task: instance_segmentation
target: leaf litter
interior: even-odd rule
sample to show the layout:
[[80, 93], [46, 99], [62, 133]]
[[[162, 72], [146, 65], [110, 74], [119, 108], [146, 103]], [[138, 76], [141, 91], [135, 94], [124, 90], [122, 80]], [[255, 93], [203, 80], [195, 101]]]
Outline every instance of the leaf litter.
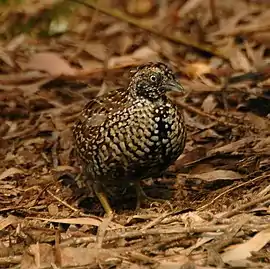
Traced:
[[[71, 12], [68, 16], [52, 17], [65, 1], [45, 1], [41, 3], [28, 0], [23, 5], [13, 2], [1, 6], [1, 33], [4, 38], [0, 40], [0, 109], [1, 113], [0, 122], [0, 268], [139, 268], [158, 268], [162, 269], [181, 268], [269, 268], [270, 182], [270, 156], [269, 25], [265, 23], [269, 15], [269, 5], [264, 1], [193, 1], [163, 1], [157, 4], [153, 1], [129, 1], [122, 4], [118, 1], [87, 1], [86, 6], [82, 4], [83, 0], [70, 1]], [[112, 189], [110, 200], [115, 211], [114, 215], [107, 218], [94, 195], [77, 186], [74, 179], [81, 172], [73, 147], [71, 127], [86, 101], [108, 90], [127, 85], [129, 70], [145, 62], [159, 60], [171, 64], [186, 90], [186, 96], [171, 95], [172, 100], [182, 107], [188, 129], [188, 141], [184, 152], [163, 177], [142, 182], [145, 192], [154, 197], [169, 198], [169, 204], [147, 204], [135, 213], [135, 198], [133, 189]], [[28, 30], [18, 27], [34, 20], [35, 24]], [[61, 20], [61, 31], [51, 29]], [[41, 35], [46, 29], [47, 24], [47, 38]]]

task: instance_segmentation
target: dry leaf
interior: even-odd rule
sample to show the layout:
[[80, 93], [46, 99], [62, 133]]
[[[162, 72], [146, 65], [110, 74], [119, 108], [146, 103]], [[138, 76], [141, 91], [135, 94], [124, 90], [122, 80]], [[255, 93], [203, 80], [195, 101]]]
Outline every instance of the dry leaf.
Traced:
[[214, 96], [214, 95], [211, 94], [207, 96], [204, 100], [202, 104], [202, 107], [203, 111], [207, 113], [211, 113], [216, 107], [217, 106], [217, 102]]
[[257, 116], [256, 114], [252, 113], [246, 113], [245, 121], [246, 120], [247, 120], [251, 122], [255, 128], [263, 131], [264, 130], [270, 130], [270, 121], [263, 117]]
[[122, 22], [116, 22], [112, 24], [109, 25], [103, 32], [103, 33], [106, 37], [114, 35], [119, 35], [128, 31], [128, 25], [124, 22], [120, 21]]
[[256, 33], [256, 32], [250, 37], [255, 40], [259, 43], [263, 43], [268, 49], [270, 46], [270, 32], [268, 31], [264, 32], [260, 32]]
[[0, 175], [0, 180], [2, 180], [8, 177], [10, 177], [17, 174], [24, 174], [24, 171], [21, 170], [14, 167], [10, 168], [6, 170], [1, 174]]
[[193, 268], [197, 269], [197, 267], [190, 267], [190, 264], [189, 267], [185, 264], [188, 264], [189, 262], [189, 258], [184, 255], [177, 255], [177, 258], [174, 258], [173, 261], [168, 261], [164, 260], [164, 257], [160, 262], [158, 266], [154, 268], [159, 269], [172, 269], [189, 268]]
[[181, 215], [181, 218], [186, 227], [197, 225], [203, 224], [201, 223], [205, 221], [195, 212], [187, 212], [189, 213], [185, 213]]
[[270, 149], [270, 136], [267, 137], [262, 139], [253, 147], [253, 150], [257, 153], [268, 153], [269, 155]]
[[108, 56], [107, 55], [108, 50], [107, 47], [99, 42], [90, 42], [85, 46], [84, 50], [92, 56], [97, 59], [101, 61], [106, 61]]
[[124, 35], [120, 35], [117, 40], [119, 45], [119, 48], [118, 48], [120, 55], [123, 55], [130, 49], [134, 42], [132, 36], [127, 34], [122, 34]]
[[[32, 218], [35, 219], [42, 220], [55, 223], [75, 224], [84, 225], [89, 225], [98, 226], [102, 223], [103, 219], [95, 216], [91, 216], [93, 217], [70, 218], [56, 219], [38, 218]], [[110, 222], [109, 227], [112, 228], [122, 228], [123, 226], [119, 224], [112, 222]]]
[[[62, 267], [67, 267], [83, 265], [91, 265], [98, 264], [100, 265], [107, 262], [105, 261], [113, 258], [115, 258], [119, 255], [115, 254], [112, 250], [101, 249], [89, 248], [79, 248], [81, 247], [75, 248], [68, 247], [66, 248], [61, 249], [61, 255]], [[97, 267], [102, 267], [103, 269], [103, 266], [99, 266]], [[114, 261], [118, 262], [117, 260]]]
[[251, 65], [245, 53], [243, 53], [240, 49], [236, 48], [234, 48], [234, 52], [231, 58], [230, 57], [231, 64], [233, 68], [233, 69], [238, 70], [244, 70], [242, 71], [247, 72], [251, 71]]
[[199, 77], [203, 75], [211, 72], [211, 66], [208, 64], [201, 62], [196, 62], [198, 63], [193, 63], [188, 65], [184, 68], [184, 72], [189, 76], [193, 78], [195, 78]]
[[13, 39], [12, 38], [9, 42], [6, 47], [6, 51], [7, 51], [11, 52], [16, 51], [17, 48], [25, 42], [26, 42], [27, 36], [28, 35], [23, 33], [18, 35], [16, 35]]
[[29, 16], [33, 16], [37, 15], [45, 9], [49, 9], [53, 7], [52, 6], [61, 1], [57, 0], [47, 0], [39, 1], [25, 0], [23, 3], [22, 1], [19, 7], [21, 13]]
[[38, 243], [34, 245], [30, 245], [29, 247], [24, 253], [22, 257], [21, 264], [21, 269], [39, 269], [48, 267], [55, 263], [54, 250], [52, 246], [44, 243], [42, 244]]
[[117, 66], [133, 65], [137, 63], [148, 61], [155, 61], [157, 57], [157, 53], [147, 46], [144, 46], [135, 51], [131, 54], [119, 57], [113, 57], [109, 59], [108, 63], [108, 67], [110, 68], [119, 67]]
[[19, 220], [20, 219], [12, 215], [10, 215], [6, 218], [2, 218], [4, 219], [0, 220], [0, 231], [4, 229], [10, 225], [18, 222]]
[[[59, 266], [62, 268], [74, 268], [74, 267], [99, 264], [103, 262], [106, 263], [106, 260], [118, 257], [115, 253], [110, 250], [90, 248], [83, 248], [79, 247], [75, 248], [70, 247], [58, 249], [60, 256], [60, 264], [56, 264], [56, 258], [54, 249], [51, 245], [43, 243], [44, 244], [38, 244], [32, 245], [25, 251], [22, 257], [21, 265], [20, 269], [32, 269], [51, 268], [52, 264]], [[114, 260], [117, 262], [119, 260]]]
[[64, 172], [68, 171], [73, 173], [78, 171], [76, 170], [77, 169], [71, 166], [65, 165], [64, 165], [60, 165], [56, 167], [55, 166], [54, 171], [59, 172]]
[[179, 17], [183, 17], [187, 15], [187, 14], [191, 12], [196, 8], [199, 6], [202, 1], [203, 0], [188, 0], [190, 1], [185, 1], [185, 4], [179, 9], [178, 14]]
[[209, 138], [222, 139], [222, 136], [217, 133], [217, 132], [212, 129], [207, 129], [203, 131], [194, 136], [193, 139], [198, 142], [203, 141], [206, 139], [207, 141]]
[[10, 56], [10, 55], [0, 48], [0, 60], [3, 61], [3, 62], [11, 67], [15, 67], [15, 65], [14, 61]]
[[48, 209], [49, 214], [52, 216], [56, 216], [59, 212], [58, 206], [54, 204], [49, 204], [47, 209]]
[[80, 59], [77, 59], [81, 67], [85, 70], [90, 73], [93, 70], [94, 71], [98, 69], [100, 69], [104, 67], [104, 64], [101, 62], [97, 60], [91, 60], [83, 58], [78, 58]]
[[155, 1], [151, 0], [130, 0], [128, 1], [126, 6], [127, 12], [133, 15], [137, 16], [144, 15], [151, 11], [152, 8], [154, 7]]
[[214, 155], [218, 153], [225, 153], [236, 152], [242, 148], [249, 146], [247, 145], [257, 140], [256, 137], [245, 137], [229, 144], [219, 147], [212, 149], [211, 150], [207, 152], [207, 156], [211, 156]]
[[75, 75], [76, 71], [76, 69], [70, 66], [70, 64], [64, 59], [59, 55], [57, 53], [49, 52], [43, 52], [35, 54], [30, 58], [30, 59], [28, 63], [23, 66], [24, 68], [34, 70], [44, 71], [48, 73], [53, 76], [57, 76], [64, 75], [71, 76]]
[[214, 171], [202, 173], [201, 174], [191, 175], [193, 176], [200, 179], [207, 181], [213, 181], [219, 179], [228, 180], [233, 180], [238, 179], [243, 177], [238, 173], [233, 171], [227, 170], [214, 170]]
[[226, 251], [221, 255], [222, 259], [225, 263], [230, 261], [239, 260], [245, 259], [251, 256], [251, 252], [254, 251], [258, 251], [264, 247], [270, 240], [270, 229], [266, 229], [258, 233], [252, 238], [246, 242], [235, 247], [234, 249], [230, 249]]
[[179, 253], [184, 254], [187, 256], [188, 256], [196, 249], [204, 245], [210, 241], [214, 239], [217, 234], [216, 232], [214, 237], [214, 235], [211, 236], [211, 235], [204, 236], [206, 237], [198, 238], [197, 243], [188, 248], [184, 249]]

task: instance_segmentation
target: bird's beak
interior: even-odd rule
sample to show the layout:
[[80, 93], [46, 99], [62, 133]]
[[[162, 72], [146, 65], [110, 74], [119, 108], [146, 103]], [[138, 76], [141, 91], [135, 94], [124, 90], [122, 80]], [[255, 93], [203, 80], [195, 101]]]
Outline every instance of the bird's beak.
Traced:
[[181, 84], [175, 80], [171, 80], [165, 83], [167, 84], [163, 87], [165, 87], [167, 91], [175, 91], [184, 93], [185, 91], [185, 90]]

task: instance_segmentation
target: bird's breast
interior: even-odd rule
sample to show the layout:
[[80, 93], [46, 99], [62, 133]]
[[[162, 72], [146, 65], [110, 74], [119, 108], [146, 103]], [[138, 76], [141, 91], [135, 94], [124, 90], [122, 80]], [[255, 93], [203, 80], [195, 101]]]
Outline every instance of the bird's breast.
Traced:
[[173, 104], [156, 105], [152, 104], [143, 104], [141, 103], [117, 112], [113, 115], [108, 117], [108, 121], [100, 126], [99, 133], [89, 156], [88, 163], [89, 170], [94, 178], [101, 177], [109, 180], [129, 178], [131, 180], [155, 176], [166, 170], [169, 165], [173, 163], [182, 152], [184, 143], [182, 116]]
[[171, 162], [171, 158], [174, 159], [180, 149], [181, 139], [181, 130], [182, 120], [179, 115], [177, 108], [172, 103], [162, 105], [146, 104], [139, 104], [122, 111], [118, 115], [114, 115], [112, 120], [109, 125], [105, 127], [106, 133], [106, 142], [107, 156], [112, 155], [117, 159], [126, 160], [128, 163], [137, 162], [142, 164], [150, 160], [158, 163]]

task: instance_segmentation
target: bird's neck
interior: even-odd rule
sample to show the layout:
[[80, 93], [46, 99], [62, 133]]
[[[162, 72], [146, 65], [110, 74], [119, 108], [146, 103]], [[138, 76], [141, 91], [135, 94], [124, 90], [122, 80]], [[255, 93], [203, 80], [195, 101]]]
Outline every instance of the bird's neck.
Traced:
[[157, 98], [152, 98], [151, 96], [147, 97], [139, 96], [141, 97], [131, 98], [131, 100], [129, 101], [133, 102], [137, 100], [138, 100], [143, 103], [146, 103], [156, 105], [154, 106], [162, 105], [166, 104], [168, 101], [168, 97], [166, 95], [162, 95]]

